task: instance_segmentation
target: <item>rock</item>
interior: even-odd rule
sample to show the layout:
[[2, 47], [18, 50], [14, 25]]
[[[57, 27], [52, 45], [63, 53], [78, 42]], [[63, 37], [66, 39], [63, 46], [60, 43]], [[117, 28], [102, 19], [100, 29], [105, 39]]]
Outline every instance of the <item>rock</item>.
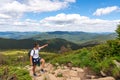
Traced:
[[56, 68], [58, 65], [59, 67], [59, 63], [55, 63]]
[[72, 67], [72, 62], [68, 62], [67, 65], [67, 66], [71, 71]]
[[57, 69], [61, 69], [61, 66], [58, 66]]
[[49, 72], [49, 73], [53, 72], [54, 68], [52, 64], [48, 63], [45, 65], [45, 70]]
[[82, 72], [83, 72], [85, 71], [81, 68], [73, 67], [72, 70]]
[[92, 79], [93, 80], [116, 80], [112, 77], [104, 77], [104, 78]]
[[97, 76], [91, 75], [86, 75], [86, 79], [95, 79], [96, 77]]
[[96, 77], [97, 76], [91, 75], [91, 79], [95, 79]]
[[[33, 79], [31, 80], [116, 80], [112, 77], [107, 77], [95, 79], [97, 77], [92, 72], [90, 68], [86, 68], [82, 69], [83, 68], [72, 67], [71, 71], [68, 67], [67, 67], [63, 65], [64, 69], [60, 68], [56, 69], [53, 68], [55, 68], [52, 64], [48, 63], [45, 65], [45, 69], [48, 71], [44, 73], [37, 77], [33, 77]], [[32, 69], [30, 69], [30, 66], [25, 66], [27, 67], [29, 71], [31, 76], [33, 76], [32, 71]], [[37, 70], [41, 69], [40, 68], [39, 66], [38, 68], [37, 66], [36, 71], [38, 72], [35, 73], [40, 74], [40, 72], [38, 71]], [[59, 66], [58, 64], [57, 68]]]
[[64, 66], [64, 69], [68, 69], [68, 67], [66, 66]]
[[78, 72], [76, 71], [70, 70], [70, 73], [69, 73], [71, 77], [77, 77], [78, 76]]
[[103, 77], [108, 76], [102, 71], [100, 71], [100, 72]]
[[52, 70], [51, 74], [55, 74], [54, 70], [53, 72]]
[[64, 70], [63, 73], [63, 77], [66, 78], [70, 78], [70, 70]]
[[51, 80], [49, 75], [47, 74], [45, 74], [43, 80]]
[[76, 77], [72, 77], [67, 79], [65, 80], [81, 80], [81, 79]]
[[64, 80], [64, 78], [62, 77], [57, 77], [51, 74], [49, 74], [51, 80]]
[[86, 78], [85, 72], [83, 72], [77, 71], [77, 75], [81, 80], [85, 80]]
[[57, 77], [63, 77], [63, 73], [62, 72], [58, 72], [56, 76]]
[[119, 68], [120, 68], [120, 62], [119, 62], [115, 60], [113, 60], [114, 64]]

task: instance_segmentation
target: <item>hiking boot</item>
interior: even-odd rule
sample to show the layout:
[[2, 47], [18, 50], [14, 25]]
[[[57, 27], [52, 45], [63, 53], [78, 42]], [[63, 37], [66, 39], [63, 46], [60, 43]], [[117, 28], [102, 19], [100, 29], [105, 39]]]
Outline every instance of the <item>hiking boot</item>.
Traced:
[[37, 76], [36, 72], [35, 74], [34, 72], [33, 76]]

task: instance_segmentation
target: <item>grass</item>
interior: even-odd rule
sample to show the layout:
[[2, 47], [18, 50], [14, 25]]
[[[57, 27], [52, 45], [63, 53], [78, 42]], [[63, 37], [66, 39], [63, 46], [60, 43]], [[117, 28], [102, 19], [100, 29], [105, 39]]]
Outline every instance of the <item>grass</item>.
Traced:
[[20, 54], [24, 54], [28, 53], [28, 50], [17, 50], [13, 49], [15, 50], [2, 50], [1, 53], [5, 55], [13, 55]]
[[[52, 64], [58, 63], [61, 64], [66, 64], [68, 62], [72, 62], [73, 66], [82, 67], [90, 67], [95, 73], [100, 75], [100, 71], [102, 70], [103, 72], [109, 76], [112, 76], [116, 78], [116, 79], [120, 78], [120, 69], [118, 69], [116, 65], [113, 63], [113, 59], [114, 60], [120, 61], [120, 56], [116, 55], [113, 54], [111, 50], [111, 52], [107, 50], [109, 49], [105, 48], [107, 47], [103, 45], [101, 46], [97, 46], [96, 48], [86, 49], [86, 48], [74, 51], [69, 52], [65, 54], [59, 55], [61, 56], [56, 57], [53, 59], [51, 61]], [[112, 56], [113, 55], [115, 56]]]
[[[107, 51], [109, 50], [109, 46], [103, 46], [105, 45], [100, 46], [99, 44], [99, 46], [92, 48], [85, 48], [73, 51], [67, 52], [63, 54], [59, 54], [44, 52], [40, 52], [40, 57], [44, 58], [47, 61], [45, 62], [49, 62], [55, 65], [56, 63], [61, 64], [65, 64], [69, 62], [72, 62], [72, 65], [78, 67], [90, 67], [92, 70], [98, 74], [100, 74], [100, 72], [101, 70], [107, 74], [107, 75], [116, 77], [120, 77], [119, 75], [120, 73], [120, 68], [119, 70], [113, 62], [113, 60], [115, 60], [120, 61], [120, 57], [118, 56], [112, 56], [111, 51]], [[4, 54], [7, 60], [6, 61], [7, 65], [19, 67], [23, 68], [24, 66], [29, 65], [29, 63], [28, 54], [27, 54], [29, 50], [6, 50], [1, 52], [3, 53], [1, 54]], [[18, 57], [19, 56], [23, 56], [23, 57], [20, 61]]]
[[[15, 74], [17, 78], [17, 80], [32, 80], [30, 76], [28, 71], [25, 69], [24, 68], [25, 66], [29, 64], [28, 53], [27, 55], [27, 50], [6, 50], [2, 50], [0, 56], [0, 64], [1, 62], [0, 71], [0, 79], [2, 76], [6, 76], [4, 80], [8, 80], [6, 79], [14, 75]], [[5, 68], [8, 68], [8, 71], [6, 75], [4, 75]], [[24, 52], [26, 51], [26, 53]], [[23, 57], [20, 57], [21, 56]]]
[[[6, 80], [9, 76], [10, 76], [14, 75], [15, 73], [18, 79], [19, 80], [31, 80], [31, 78], [28, 71], [24, 69], [25, 66], [30, 64], [29, 61], [29, 59], [28, 54], [29, 50], [23, 50], [25, 49], [21, 50], [1, 50], [0, 57], [0, 64], [2, 64], [2, 66], [0, 68], [0, 79], [2, 75], [3, 76], [5, 68], [7, 67], [9, 69]], [[48, 62], [54, 58], [58, 56], [59, 55], [54, 53], [40, 52], [40, 56], [46, 60]]]
[[[11, 66], [1, 66], [0, 69], [0, 76], [3, 76], [4, 78], [4, 80], [9, 80], [7, 79], [15, 75], [17, 78], [17, 80], [32, 80], [30, 76], [29, 77], [29, 72], [26, 70], [22, 68], [15, 67]], [[8, 70], [7, 71], [7, 72], [4, 71]], [[4, 77], [5, 76], [7, 77]]]

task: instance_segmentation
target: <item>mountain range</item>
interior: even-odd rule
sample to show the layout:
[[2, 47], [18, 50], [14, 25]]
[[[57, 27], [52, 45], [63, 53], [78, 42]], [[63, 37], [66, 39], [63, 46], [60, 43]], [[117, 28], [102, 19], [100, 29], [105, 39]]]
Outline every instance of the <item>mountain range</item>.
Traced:
[[57, 31], [53, 32], [0, 32], [0, 36], [1, 38], [12, 39], [20, 40], [23, 39], [28, 39], [41, 40], [45, 40], [58, 38], [62, 39], [75, 43], [80, 44], [92, 41], [105, 42], [106, 40], [115, 39], [117, 35], [114, 33], [95, 33], [81, 32], [74, 32], [60, 31]]
[[0, 49], [31, 49], [33, 48], [33, 44], [36, 42], [37, 42], [41, 45], [48, 43], [49, 45], [48, 47], [44, 49], [45, 51], [54, 52], [58, 52], [63, 46], [67, 48], [68, 47], [72, 49], [73, 50], [79, 49], [85, 47], [91, 47], [102, 43], [106, 41], [107, 40], [115, 39], [117, 35], [114, 33], [95, 33], [79, 32], [69, 32], [63, 31], [65, 32], [58, 31], [54, 31], [56, 32], [0, 32]]

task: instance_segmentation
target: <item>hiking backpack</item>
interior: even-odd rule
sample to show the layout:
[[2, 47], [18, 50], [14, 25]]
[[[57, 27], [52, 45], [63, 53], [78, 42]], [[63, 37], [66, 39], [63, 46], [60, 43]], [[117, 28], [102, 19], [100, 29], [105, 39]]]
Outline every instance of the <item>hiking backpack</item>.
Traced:
[[30, 59], [31, 51], [33, 50], [34, 51], [33, 56], [35, 54], [35, 50], [32, 49], [30, 51], [29, 49], [28, 56]]

